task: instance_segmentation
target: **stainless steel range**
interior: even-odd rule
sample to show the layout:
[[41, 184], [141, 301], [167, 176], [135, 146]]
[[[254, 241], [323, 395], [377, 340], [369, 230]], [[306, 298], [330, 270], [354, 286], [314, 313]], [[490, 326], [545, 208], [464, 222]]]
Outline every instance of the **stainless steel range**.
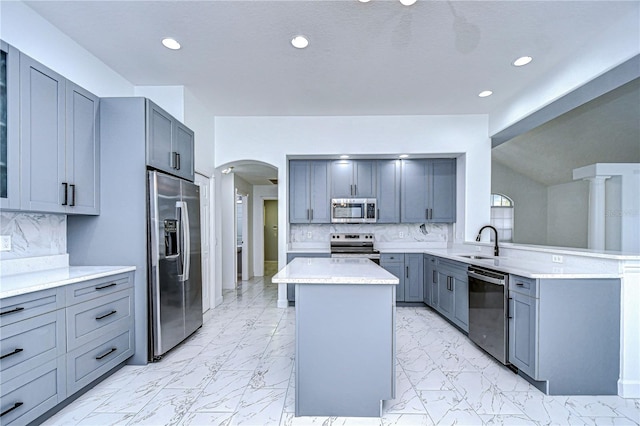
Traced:
[[367, 258], [378, 264], [380, 263], [380, 254], [378, 250], [374, 249], [374, 234], [366, 233], [359, 234], [357, 233], [335, 233], [330, 235], [330, 249], [332, 258], [341, 258], [350, 257]]

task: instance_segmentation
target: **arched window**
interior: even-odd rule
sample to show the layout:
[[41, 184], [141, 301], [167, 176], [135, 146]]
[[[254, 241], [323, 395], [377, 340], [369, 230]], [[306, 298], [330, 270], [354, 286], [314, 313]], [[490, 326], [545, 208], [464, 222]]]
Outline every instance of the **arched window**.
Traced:
[[512, 199], [502, 194], [491, 194], [491, 224], [498, 230], [498, 240], [504, 242], [513, 242], [514, 209], [514, 204]]

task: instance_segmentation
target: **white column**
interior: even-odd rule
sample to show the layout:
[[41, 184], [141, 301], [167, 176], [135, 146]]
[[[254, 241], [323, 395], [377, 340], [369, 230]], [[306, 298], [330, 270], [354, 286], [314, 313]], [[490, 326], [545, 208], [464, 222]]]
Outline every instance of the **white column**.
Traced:
[[611, 176], [595, 176], [586, 179], [589, 183], [589, 205], [588, 228], [588, 248], [595, 250], [605, 250], [605, 181]]

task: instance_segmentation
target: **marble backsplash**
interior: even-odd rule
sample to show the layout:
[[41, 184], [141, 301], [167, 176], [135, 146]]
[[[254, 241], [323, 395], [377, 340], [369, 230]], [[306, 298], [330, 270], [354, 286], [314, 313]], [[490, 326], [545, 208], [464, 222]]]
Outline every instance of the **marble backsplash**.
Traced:
[[0, 212], [0, 235], [11, 237], [11, 251], [0, 252], [0, 260], [18, 259], [34, 257], [65, 254], [67, 250], [67, 226], [66, 215], [8, 212]]
[[373, 233], [376, 243], [447, 243], [451, 235], [450, 224], [432, 224], [428, 223], [424, 224], [416, 223], [418, 224], [292, 224], [290, 227], [290, 243], [296, 244], [303, 243], [325, 243], [329, 244], [329, 235], [332, 233]]

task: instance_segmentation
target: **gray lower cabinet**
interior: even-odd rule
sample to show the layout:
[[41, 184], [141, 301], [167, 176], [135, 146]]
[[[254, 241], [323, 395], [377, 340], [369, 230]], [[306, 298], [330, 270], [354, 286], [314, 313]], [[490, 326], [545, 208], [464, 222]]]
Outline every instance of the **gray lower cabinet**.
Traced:
[[376, 169], [377, 173], [376, 185], [377, 184], [376, 194], [378, 210], [377, 215], [377, 223], [400, 223], [400, 160], [378, 160]]
[[291, 160], [289, 163], [289, 219], [290, 223], [330, 223], [331, 219], [330, 214], [330, 183], [329, 162], [320, 160], [316, 161], [298, 160]]
[[453, 223], [456, 219], [456, 159], [417, 159], [413, 160], [402, 160], [401, 187], [401, 223], [422, 223], [426, 222], [439, 223]]
[[0, 409], [2, 413], [1, 425], [26, 424], [37, 419], [84, 387], [113, 369], [133, 355], [133, 273], [126, 273], [77, 283], [0, 300], [0, 313], [2, 320], [0, 331]]
[[[323, 258], [327, 258], [331, 256], [330, 253], [299, 253], [291, 252], [287, 254], [287, 263], [291, 262], [294, 259], [298, 257], [306, 257]], [[295, 284], [287, 284], [287, 300], [292, 303], [295, 302]]]
[[404, 268], [405, 266], [405, 281], [404, 285], [405, 289], [404, 300], [407, 302], [424, 302], [424, 285], [423, 254], [417, 253], [405, 254]]
[[147, 127], [147, 139], [146, 148], [147, 164], [155, 168], [192, 181], [194, 180], [194, 132], [185, 126], [167, 112], [151, 101], [146, 99]]
[[405, 275], [404, 254], [381, 254], [380, 266], [398, 278], [399, 282], [396, 288], [396, 302], [405, 302]]
[[20, 147], [21, 156], [20, 173], [21, 210], [71, 214], [99, 214], [99, 151], [99, 98], [29, 57], [21, 53], [20, 58]]
[[[468, 319], [469, 315], [468, 294], [469, 294], [467, 272], [467, 264], [436, 258], [434, 269], [430, 273], [431, 277], [427, 276], [427, 281], [431, 281], [432, 295], [431, 306], [464, 331], [468, 333]], [[432, 281], [434, 277], [437, 278], [437, 283]]]
[[509, 281], [509, 315], [508, 359], [519, 371], [535, 381], [538, 388], [550, 395], [616, 395], [618, 390], [620, 345], [620, 279], [532, 279], [510, 274]]
[[381, 256], [380, 266], [401, 280], [396, 287], [396, 302], [423, 302], [424, 297], [423, 292], [424, 273], [423, 268], [423, 254], [415, 253], [398, 254], [392, 253], [383, 253]]
[[434, 307], [434, 305], [437, 305], [437, 285], [438, 279], [436, 269], [436, 257], [428, 255], [424, 255], [424, 260], [423, 258], [424, 266], [424, 287], [423, 291], [424, 293], [424, 297], [423, 301], [427, 306]]

